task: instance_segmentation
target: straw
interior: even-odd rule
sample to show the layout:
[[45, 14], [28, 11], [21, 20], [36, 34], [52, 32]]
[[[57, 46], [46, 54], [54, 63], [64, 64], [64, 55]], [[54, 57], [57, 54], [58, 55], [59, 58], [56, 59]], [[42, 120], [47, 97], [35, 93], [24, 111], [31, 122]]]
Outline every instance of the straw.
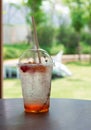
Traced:
[[38, 55], [39, 63], [41, 63], [41, 61], [40, 54], [38, 48], [39, 50], [39, 45], [37, 35], [36, 27], [34, 17], [32, 15], [32, 20], [34, 31], [34, 39], [36, 46]]

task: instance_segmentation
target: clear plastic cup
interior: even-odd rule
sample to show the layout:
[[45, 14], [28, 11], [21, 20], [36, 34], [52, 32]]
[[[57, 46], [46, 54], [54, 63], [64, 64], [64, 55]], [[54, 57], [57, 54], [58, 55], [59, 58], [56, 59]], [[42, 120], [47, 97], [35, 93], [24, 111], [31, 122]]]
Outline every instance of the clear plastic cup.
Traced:
[[[47, 52], [41, 49], [35, 50], [37, 49], [32, 49], [25, 51], [19, 59], [19, 69], [21, 82], [23, 98], [24, 100], [24, 104], [25, 112], [32, 112], [36, 113], [47, 112], [49, 110], [50, 100], [51, 83], [51, 79], [52, 73], [53, 63], [52, 59], [48, 54]], [[39, 61], [38, 52], [39, 52], [41, 63], [39, 63]]]

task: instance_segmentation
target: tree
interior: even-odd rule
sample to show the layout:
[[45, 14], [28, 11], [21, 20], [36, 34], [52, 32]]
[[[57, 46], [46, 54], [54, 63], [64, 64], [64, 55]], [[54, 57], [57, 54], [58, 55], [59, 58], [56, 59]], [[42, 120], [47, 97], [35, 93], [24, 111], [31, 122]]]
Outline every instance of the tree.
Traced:
[[81, 31], [85, 24], [86, 19], [85, 18], [84, 13], [85, 15], [85, 9], [84, 11], [85, 5], [83, 0], [64, 0], [67, 4], [69, 7], [71, 16], [72, 24], [72, 25], [76, 32], [78, 36], [78, 44], [77, 48], [79, 56], [79, 60], [81, 60], [81, 52], [80, 39], [80, 35]]
[[15, 4], [11, 4], [18, 9], [20, 9], [22, 11], [22, 7], [25, 9], [23, 11], [26, 11], [21, 13], [24, 15], [26, 23], [28, 26], [27, 43], [28, 42], [29, 43], [31, 39], [32, 36], [31, 35], [33, 31], [31, 30], [33, 30], [32, 27], [32, 21], [31, 16], [34, 16], [36, 25], [37, 28], [40, 24], [42, 24], [46, 22], [46, 15], [43, 11], [41, 7], [42, 5], [42, 0], [22, 0], [21, 4], [19, 5]]
[[[85, 0], [86, 10], [87, 14], [86, 12], [87, 19], [86, 17], [87, 21], [87, 24], [89, 29], [89, 33], [91, 36], [91, 0], [87, 0], [86, 2]], [[89, 44], [90, 44], [90, 64], [91, 62], [91, 40]]]
[[22, 4], [28, 8], [28, 12], [26, 16], [26, 20], [28, 24], [31, 24], [31, 16], [33, 15], [35, 19], [36, 23], [36, 25], [40, 24], [40, 23], [44, 22], [45, 18], [45, 15], [42, 9], [41, 10], [42, 0], [27, 0], [25, 3], [25, 0], [23, 0], [22, 3]]
[[[42, 9], [41, 10], [42, 0], [26, 0], [28, 1], [23, 0], [22, 2], [22, 6], [23, 4], [26, 8], [27, 6], [28, 11], [26, 15], [26, 22], [31, 30], [31, 34], [33, 32], [32, 29], [32, 25], [31, 16], [34, 16], [35, 20], [36, 26], [38, 26], [47, 20], [46, 19], [46, 18], [44, 13]], [[29, 30], [28, 33], [28, 37], [27, 35], [28, 40], [31, 38], [30, 35], [31, 37], [30, 32]]]

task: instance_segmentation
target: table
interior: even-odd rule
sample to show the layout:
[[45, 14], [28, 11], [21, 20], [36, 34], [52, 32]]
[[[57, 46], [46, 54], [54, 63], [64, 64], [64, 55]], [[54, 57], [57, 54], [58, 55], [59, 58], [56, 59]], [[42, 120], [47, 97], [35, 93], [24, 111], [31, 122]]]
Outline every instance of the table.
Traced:
[[90, 100], [86, 100], [68, 99], [51, 99], [50, 109], [48, 113], [34, 114], [29, 114], [24, 112], [23, 104], [23, 100], [21, 99], [0, 99], [0, 130], [91, 130], [91, 102]]

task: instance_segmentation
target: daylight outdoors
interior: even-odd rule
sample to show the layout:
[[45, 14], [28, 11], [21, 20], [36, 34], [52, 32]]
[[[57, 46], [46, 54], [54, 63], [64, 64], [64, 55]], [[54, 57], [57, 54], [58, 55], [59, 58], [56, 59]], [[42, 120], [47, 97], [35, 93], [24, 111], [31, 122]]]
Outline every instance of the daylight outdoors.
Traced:
[[35, 20], [38, 39], [40, 48], [46, 50], [53, 59], [54, 63], [52, 74], [51, 97], [56, 98], [63, 98], [84, 99], [91, 100], [91, 6], [91, 0], [3, 0], [3, 98], [17, 98], [22, 97], [21, 83], [20, 80], [18, 66], [18, 60], [21, 54], [26, 50], [34, 47], [33, 28], [32, 19], [31, 21], [31, 16], [34, 16]]

